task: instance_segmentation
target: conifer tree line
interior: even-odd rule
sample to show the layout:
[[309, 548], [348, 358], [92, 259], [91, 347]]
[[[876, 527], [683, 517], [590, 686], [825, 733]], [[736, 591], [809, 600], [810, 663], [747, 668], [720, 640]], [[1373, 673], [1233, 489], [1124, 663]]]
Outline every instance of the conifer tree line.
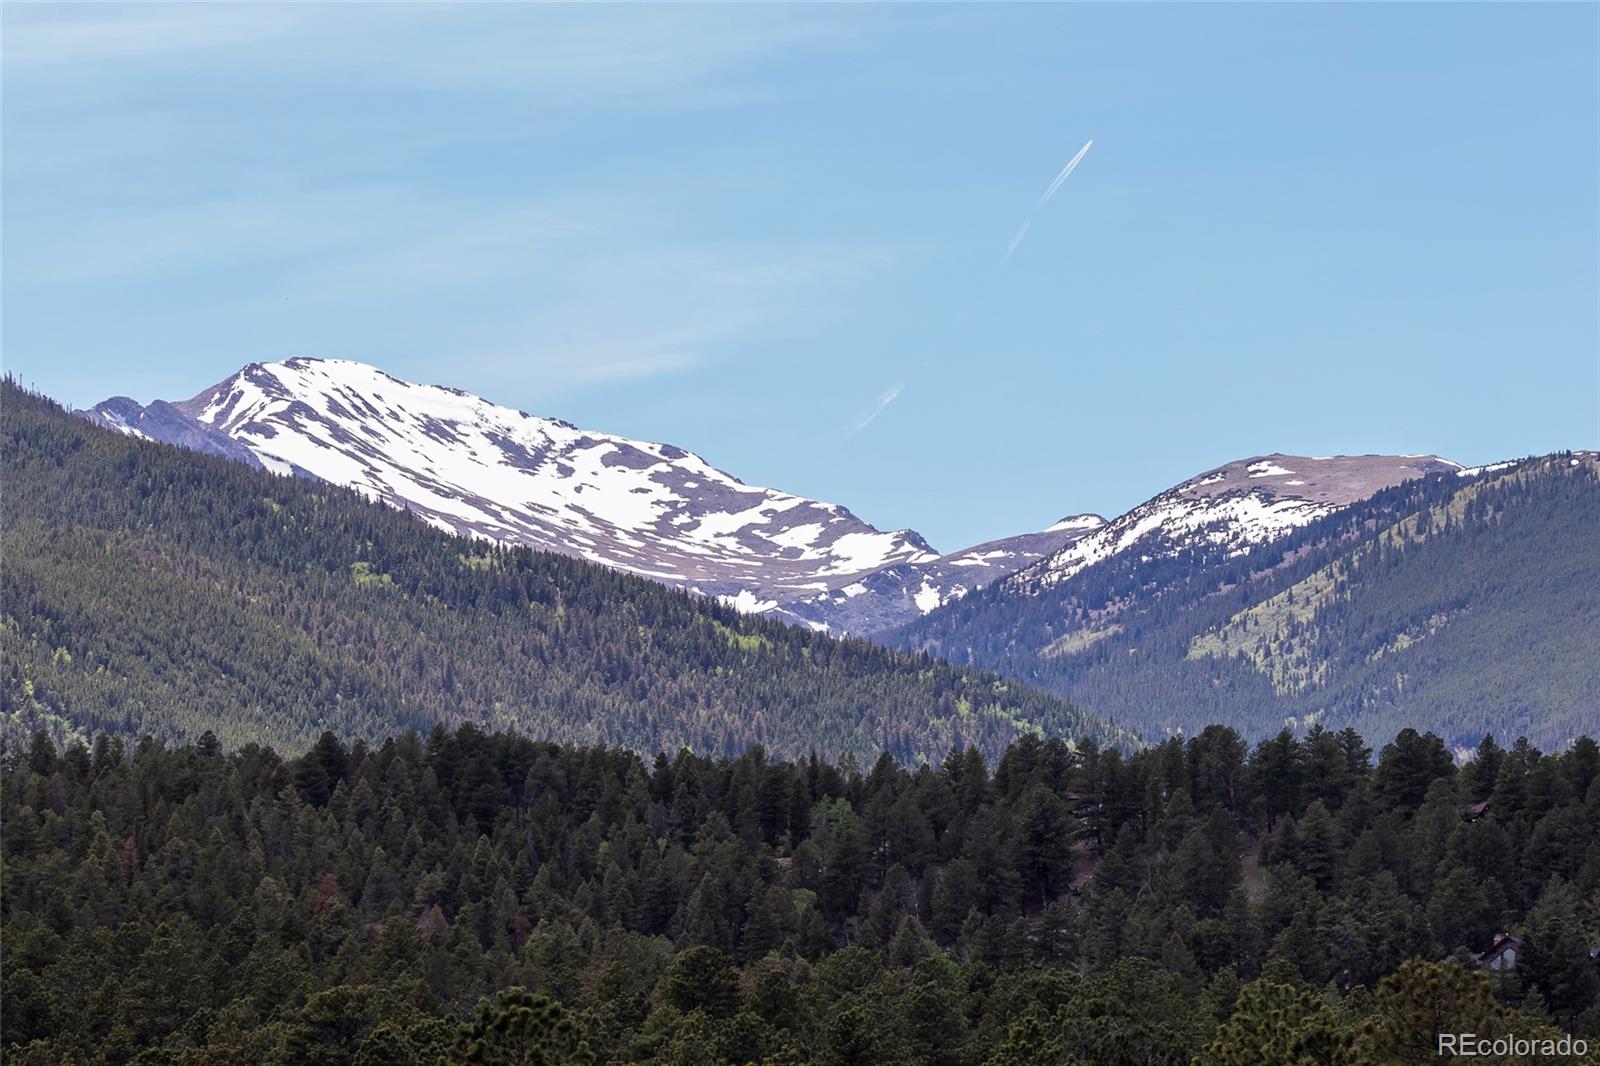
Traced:
[[5, 483], [5, 565], [0, 571], [0, 735], [23, 745], [40, 728], [61, 744], [105, 732], [131, 743], [146, 735], [195, 742], [209, 730], [231, 749], [254, 741], [299, 754], [325, 730], [375, 742], [400, 731], [469, 722], [575, 744], [735, 754], [758, 742], [791, 759], [816, 750], [869, 760], [883, 749], [910, 763], [974, 745], [993, 757], [1026, 731], [1131, 746], [1136, 738], [1060, 699], [977, 671], [741, 615], [730, 607], [580, 560], [445, 534], [404, 513], [317, 480], [285, 477], [93, 426], [7, 380], [0, 383], [0, 478]]
[[[251, 743], [229, 751], [211, 735], [177, 746], [105, 736], [60, 747], [43, 731], [3, 756], [0, 1042], [10, 1063], [848, 1063], [998, 1066], [1027, 1063], [1379, 1064], [1437, 1062], [1437, 1033], [1587, 1038], [1599, 1057], [1600, 750], [1587, 736], [1556, 755], [1487, 739], [1459, 769], [1438, 737], [1405, 730], [1376, 753], [1354, 732], [1283, 734], [1251, 748], [1224, 726], [1133, 753], [1024, 735], [992, 763], [970, 746], [936, 764], [772, 759], [758, 746], [737, 757], [640, 756], [617, 747], [561, 745], [468, 726], [347, 744], [328, 732], [297, 759]], [[1518, 965], [1492, 976], [1474, 960], [1502, 932], [1520, 938]]]

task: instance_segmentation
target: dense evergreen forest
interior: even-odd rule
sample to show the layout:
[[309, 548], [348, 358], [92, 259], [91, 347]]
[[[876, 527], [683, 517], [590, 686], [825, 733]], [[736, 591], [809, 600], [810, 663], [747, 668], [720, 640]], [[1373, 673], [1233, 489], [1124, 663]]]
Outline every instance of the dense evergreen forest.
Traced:
[[1547, 746], [1565, 745], [1600, 719], [1600, 460], [1588, 453], [1545, 456], [1471, 478], [1444, 475], [1402, 483], [1239, 557], [1226, 544], [1189, 547], [1170, 559], [1125, 553], [1051, 587], [1017, 589], [1015, 580], [980, 590], [883, 639], [889, 645], [987, 669], [1063, 696], [1150, 737], [1194, 732], [1211, 722], [1226, 721], [1253, 737], [1269, 735], [1289, 720], [1388, 736], [1407, 726], [1434, 730], [1452, 746], [1470, 747], [1486, 732], [1527, 736]]
[[15, 742], [41, 727], [61, 742], [97, 734], [195, 741], [209, 730], [231, 747], [253, 742], [301, 752], [324, 730], [375, 740], [405, 730], [469, 722], [572, 743], [623, 745], [646, 753], [688, 747], [703, 753], [738, 753], [758, 742], [785, 756], [892, 753], [905, 761], [937, 760], [954, 747], [978, 746], [992, 757], [1025, 732], [1131, 746], [1135, 738], [1060, 700], [989, 675], [756, 619], [636, 577], [568, 558], [451, 536], [348, 490], [262, 471], [92, 426], [7, 380], [0, 388], [0, 456], [5, 492], [5, 565], [0, 574], [0, 727]]
[[[1401, 729], [1376, 754], [1353, 729], [1285, 732], [1251, 746], [1283, 705], [1262, 703], [1247, 735], [1214, 725], [1152, 747], [1057, 698], [971, 669], [769, 623], [596, 565], [449, 536], [355, 493], [122, 436], [88, 425], [7, 381], [0, 389], [6, 549], [0, 588], [0, 1052], [8, 1062], [896, 1064], [1381, 1064], [1437, 1061], [1437, 1032], [1587, 1038], [1600, 1054], [1600, 753], [1580, 717], [1534, 723], [1563, 740], [1559, 755], [1485, 739], [1459, 769], [1440, 736]], [[1517, 677], [1545, 668], [1506, 713], [1521, 723], [1570, 680], [1597, 601], [1580, 548], [1593, 533], [1594, 471], [1532, 467], [1458, 502], [1459, 485], [1414, 482], [1302, 532], [1275, 564], [1230, 560], [1198, 569], [1227, 589], [1106, 571], [1056, 608], [1133, 604], [1117, 634], [1050, 661], [1101, 664], [1079, 675], [1133, 720], [1162, 727], [1180, 676], [1127, 655], [1127, 640], [1213, 672], [1201, 704], [1234, 684], [1271, 695], [1330, 655], [1450, 666], [1507, 624], [1523, 627], [1500, 667]], [[1324, 588], [1315, 612], [1258, 612], [1275, 602], [1297, 608], [1353, 543], [1376, 545]], [[1478, 960], [1502, 933], [1517, 937], [1517, 965], [1491, 975]], [[1412, 534], [1383, 545], [1372, 534], [1436, 512]], [[1477, 596], [1418, 615], [1421, 593], [1466, 597]], [[1400, 713], [1369, 677], [1367, 706]]]
[[[976, 748], [911, 771], [884, 755], [871, 765], [681, 754], [647, 763], [626, 750], [538, 742], [469, 725], [348, 746], [328, 733], [296, 760], [252, 744], [229, 752], [209, 733], [185, 747], [102, 736], [61, 749], [43, 732], [6, 756], [3, 771], [3, 1035], [7, 1060], [17, 1063], [554, 1063], [1093, 1064], [1389, 1064], [1437, 1062], [1437, 1032], [1587, 1038], [1600, 1061], [1600, 979], [1590, 949], [1600, 943], [1600, 749], [1586, 737], [1558, 756], [1486, 740], [1459, 770], [1438, 737], [1404, 731], [1376, 755], [1354, 732], [1282, 735], [1251, 748], [1223, 726], [1133, 754], [1024, 736], [991, 766]], [[1501, 931], [1521, 938], [1518, 964], [1493, 978], [1472, 959]], [[1581, 1061], [1519, 1054], [1491, 1062]]]

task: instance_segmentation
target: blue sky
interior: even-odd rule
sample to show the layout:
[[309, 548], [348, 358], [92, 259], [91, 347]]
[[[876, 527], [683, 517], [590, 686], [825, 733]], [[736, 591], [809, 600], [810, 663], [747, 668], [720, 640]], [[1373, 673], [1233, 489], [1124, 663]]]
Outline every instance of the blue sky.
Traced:
[[[9, 373], [75, 406], [116, 394], [182, 399], [250, 362], [304, 355], [353, 358], [585, 426], [688, 446], [743, 479], [844, 503], [881, 528], [915, 527], [945, 551], [1091, 509], [1113, 514], [1207, 466], [1256, 453], [1437, 452], [1467, 463], [1600, 443], [1596, 7], [1592, 5], [1224, 5], [823, 7], [36, 6], [4, 6], [3, 359]], [[1033, 205], [1066, 161], [1091, 137], [1095, 146], [1046, 206]], [[1008, 243], [1031, 216], [1027, 237], [1002, 265]]]

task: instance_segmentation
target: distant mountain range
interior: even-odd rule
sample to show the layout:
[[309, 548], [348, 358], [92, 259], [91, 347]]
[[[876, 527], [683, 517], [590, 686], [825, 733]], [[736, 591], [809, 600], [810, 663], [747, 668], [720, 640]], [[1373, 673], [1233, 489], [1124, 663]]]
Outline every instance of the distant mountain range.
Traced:
[[1275, 456], [1222, 468], [1163, 494], [1067, 548], [879, 639], [891, 645], [989, 669], [1072, 699], [1153, 738], [1221, 721], [1253, 736], [1316, 724], [1386, 736], [1408, 726], [1435, 730], [1459, 748], [1474, 745], [1486, 731], [1556, 747], [1600, 726], [1600, 459], [1587, 452], [1543, 457], [1466, 471], [1430, 458], [1410, 460], [1416, 478], [1385, 488], [1391, 470], [1372, 461]]
[[1012, 591], [1025, 592], [1057, 584], [1092, 566], [1131, 552], [1146, 561], [1181, 558], [1197, 551], [1239, 556], [1288, 532], [1403, 481], [1439, 474], [1459, 474], [1461, 465], [1433, 456], [1352, 456], [1310, 457], [1277, 454], [1236, 461], [1203, 473], [1163, 493], [1022, 570], [1006, 584]]
[[741, 482], [682, 447], [631, 440], [506, 408], [452, 388], [412, 384], [358, 362], [298, 358], [275, 364], [253, 364], [186, 401], [141, 404], [119, 396], [77, 413], [110, 429], [229, 458], [278, 473], [317, 477], [407, 510], [449, 531], [571, 555], [727, 601], [736, 607], [838, 634], [868, 635], [895, 628], [1020, 570], [1050, 582], [1126, 550], [1173, 552], [1193, 538], [1225, 541], [1243, 550], [1399, 481], [1460, 467], [1433, 457], [1343, 457], [1315, 460], [1273, 455], [1211, 470], [1111, 523], [1093, 514], [1074, 514], [1048, 527], [941, 555], [915, 530], [879, 531], [843, 507]]
[[914, 530], [880, 532], [841, 506], [743, 483], [681, 447], [632, 440], [503, 407], [455, 389], [408, 383], [370, 366], [348, 361], [298, 358], [275, 364], [253, 364], [186, 401], [141, 404], [119, 396], [78, 414], [110, 429], [229, 458], [278, 473], [318, 477], [414, 513], [440, 528], [599, 562], [761, 613], [835, 632], [864, 633], [902, 623], [1073, 542], [1101, 522], [1096, 516], [1073, 516], [1046, 529], [941, 556]]
[[1467, 746], [1489, 729], [1556, 745], [1600, 720], [1600, 625], [1591, 590], [1600, 589], [1600, 521], [1593, 521], [1593, 460], [1587, 454], [1470, 469], [1436, 456], [1256, 456], [1206, 470], [1112, 520], [1075, 513], [1047, 528], [940, 555], [915, 530], [879, 531], [842, 506], [745, 484], [681, 447], [630, 440], [505, 408], [451, 388], [415, 385], [353, 361], [296, 360], [252, 365], [187, 401], [143, 406], [120, 396], [77, 414], [121, 433], [184, 446], [270, 471], [326, 480], [405, 510], [451, 532], [547, 550], [620, 569], [757, 614], [977, 666], [1049, 690], [1154, 737], [1223, 720], [1253, 735], [1320, 721], [1380, 736], [1410, 724], [1437, 728]]

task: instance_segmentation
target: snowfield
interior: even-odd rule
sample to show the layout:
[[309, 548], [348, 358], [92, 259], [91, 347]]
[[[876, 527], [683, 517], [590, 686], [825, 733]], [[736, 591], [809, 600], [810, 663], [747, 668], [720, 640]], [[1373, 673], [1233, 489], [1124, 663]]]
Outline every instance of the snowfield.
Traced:
[[[879, 531], [840, 506], [744, 483], [681, 448], [600, 433], [505, 407], [455, 389], [410, 383], [356, 361], [301, 359], [250, 366], [191, 400], [172, 405], [200, 426], [245, 447], [263, 467], [278, 473], [307, 475], [354, 489], [454, 532], [573, 555], [725, 599], [742, 610], [764, 612], [789, 599], [845, 586], [884, 566], [932, 560], [938, 556], [913, 530]], [[125, 433], [140, 433], [134, 413], [108, 402], [90, 416]]]
[[1092, 566], [1136, 549], [1145, 561], [1175, 556], [1200, 543], [1223, 547], [1229, 555], [1240, 555], [1393, 484], [1417, 477], [1461, 472], [1459, 464], [1432, 456], [1338, 456], [1306, 457], [1275, 454], [1237, 461], [1203, 474], [1150, 500], [1007, 579], [1004, 588], [1022, 594], [1058, 584]]

